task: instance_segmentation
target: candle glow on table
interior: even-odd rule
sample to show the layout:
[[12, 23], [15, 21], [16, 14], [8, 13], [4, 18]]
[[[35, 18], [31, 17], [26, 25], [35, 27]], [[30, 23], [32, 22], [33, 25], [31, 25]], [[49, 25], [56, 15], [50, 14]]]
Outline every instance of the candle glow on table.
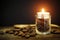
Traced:
[[50, 24], [51, 24], [51, 20], [50, 13], [49, 12], [45, 12], [45, 11], [42, 7], [42, 11], [41, 12], [37, 12], [36, 21], [36, 33], [39, 34], [46, 34], [50, 33], [51, 29]]

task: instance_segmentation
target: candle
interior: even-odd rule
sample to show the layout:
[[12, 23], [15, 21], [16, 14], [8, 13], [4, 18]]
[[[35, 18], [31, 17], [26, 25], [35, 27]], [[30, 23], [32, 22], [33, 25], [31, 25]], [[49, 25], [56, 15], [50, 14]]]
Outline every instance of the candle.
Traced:
[[41, 12], [37, 12], [36, 21], [36, 33], [39, 34], [46, 34], [50, 33], [51, 29], [50, 24], [51, 24], [51, 20], [50, 13], [49, 12], [45, 12], [45, 11], [42, 7], [42, 11]]

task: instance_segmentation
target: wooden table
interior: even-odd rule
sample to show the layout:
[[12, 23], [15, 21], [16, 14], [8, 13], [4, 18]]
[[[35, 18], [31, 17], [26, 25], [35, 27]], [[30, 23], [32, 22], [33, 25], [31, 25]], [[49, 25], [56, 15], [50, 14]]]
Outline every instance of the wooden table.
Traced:
[[[51, 34], [53, 33], [46, 35], [36, 35], [35, 37], [31, 37], [27, 39], [23, 37], [11, 34], [2, 33], [4, 34], [0, 34], [0, 40], [60, 40], [60, 34]], [[0, 31], [6, 32], [5, 31], [5, 30], [15, 28], [13, 27], [9, 26], [11, 27], [0, 27]], [[56, 29], [59, 30], [60, 30], [60, 29]]]

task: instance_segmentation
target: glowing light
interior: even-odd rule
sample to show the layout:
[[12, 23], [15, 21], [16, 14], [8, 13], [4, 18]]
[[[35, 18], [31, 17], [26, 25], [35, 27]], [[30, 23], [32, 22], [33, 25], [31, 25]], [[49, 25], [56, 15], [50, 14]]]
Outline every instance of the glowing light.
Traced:
[[44, 8], [42, 8], [42, 12], [45, 12]]
[[44, 19], [49, 18], [49, 14], [50, 16], [49, 12], [45, 12], [44, 8], [43, 7], [41, 12], [37, 12], [37, 14], [38, 18], [42, 18], [44, 15]]

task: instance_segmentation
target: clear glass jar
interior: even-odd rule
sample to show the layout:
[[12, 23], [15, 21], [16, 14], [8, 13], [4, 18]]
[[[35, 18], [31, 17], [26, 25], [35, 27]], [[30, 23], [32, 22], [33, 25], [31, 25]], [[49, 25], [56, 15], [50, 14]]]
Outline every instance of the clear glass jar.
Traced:
[[36, 33], [39, 34], [49, 34], [51, 30], [50, 23], [51, 25], [51, 17], [49, 13], [45, 14], [37, 14], [36, 17]]

